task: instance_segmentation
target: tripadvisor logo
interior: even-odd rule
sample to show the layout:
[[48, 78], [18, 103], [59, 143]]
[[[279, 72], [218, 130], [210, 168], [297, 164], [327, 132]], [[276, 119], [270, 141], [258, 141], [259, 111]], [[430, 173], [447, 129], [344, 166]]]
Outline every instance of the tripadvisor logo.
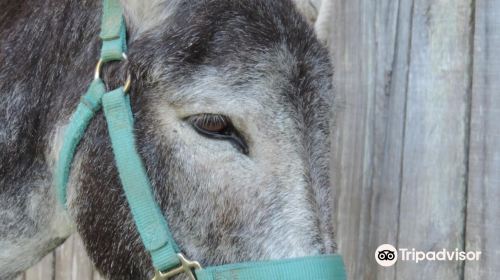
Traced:
[[397, 249], [393, 246], [389, 244], [383, 244], [378, 247], [375, 252], [375, 259], [379, 265], [386, 267], [394, 265], [398, 260], [403, 261], [408, 261], [416, 263], [423, 261], [477, 261], [480, 259], [481, 251], [462, 251], [458, 249], [451, 251], [444, 249], [437, 251], [429, 251], [425, 252], [414, 249], [401, 248]]
[[375, 252], [375, 258], [378, 264], [382, 266], [387, 267], [391, 266], [395, 264], [398, 258], [398, 253], [395, 247], [389, 244], [384, 244], [379, 246]]

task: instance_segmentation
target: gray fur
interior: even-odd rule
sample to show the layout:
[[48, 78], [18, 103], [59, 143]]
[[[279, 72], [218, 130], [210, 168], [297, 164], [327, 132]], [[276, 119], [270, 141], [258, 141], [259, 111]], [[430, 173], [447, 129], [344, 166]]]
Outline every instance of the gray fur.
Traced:
[[[105, 78], [111, 88], [120, 85], [127, 69], [132, 73], [133, 81], [131, 93], [138, 147], [147, 169], [158, 201], [182, 250], [188, 257], [209, 265], [264, 259], [272, 259], [333, 252], [332, 208], [328, 174], [329, 133], [332, 101], [331, 68], [326, 51], [317, 40], [312, 29], [289, 1], [239, 0], [180, 0], [147, 2], [124, 0], [129, 33], [129, 62], [106, 66]], [[6, 0], [0, 6], [0, 196], [0, 279], [8, 279], [28, 267], [58, 245], [76, 229], [82, 237], [89, 255], [99, 270], [110, 279], [146, 279], [152, 275], [151, 263], [138, 236], [119, 182], [102, 113], [93, 120], [76, 154], [69, 185], [69, 216], [56, 202], [53, 184], [53, 165], [57, 157], [64, 128], [81, 95], [90, 81], [99, 50], [98, 29], [100, 14], [100, 1], [28, 1]], [[241, 153], [228, 142], [206, 138], [195, 132], [185, 118], [198, 113], [222, 114], [229, 117], [245, 139], [250, 149], [248, 155]]]

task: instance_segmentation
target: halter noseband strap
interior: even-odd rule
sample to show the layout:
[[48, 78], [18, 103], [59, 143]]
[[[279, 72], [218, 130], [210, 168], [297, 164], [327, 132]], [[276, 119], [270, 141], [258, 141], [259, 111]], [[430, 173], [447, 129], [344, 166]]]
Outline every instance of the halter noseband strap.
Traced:
[[119, 0], [103, 0], [103, 15], [100, 36], [103, 42], [100, 58], [94, 79], [72, 115], [64, 135], [64, 140], [56, 167], [56, 183], [58, 200], [66, 207], [66, 192], [70, 170], [76, 149], [83, 136], [88, 125], [95, 114], [102, 107], [105, 115], [120, 179], [137, 228], [144, 246], [151, 256], [155, 272], [154, 280], [164, 280], [185, 272], [193, 280], [210, 280], [297, 279], [342, 280], [346, 278], [342, 258], [338, 255], [324, 255], [300, 258], [257, 262], [250, 262], [202, 268], [199, 263], [187, 260], [181, 253], [173, 238], [166, 221], [154, 197], [153, 191], [144, 166], [135, 146], [133, 116], [127, 91], [130, 84], [130, 76], [124, 86], [106, 93], [104, 83], [100, 78], [100, 67], [106, 62], [124, 60], [126, 51], [126, 28]]

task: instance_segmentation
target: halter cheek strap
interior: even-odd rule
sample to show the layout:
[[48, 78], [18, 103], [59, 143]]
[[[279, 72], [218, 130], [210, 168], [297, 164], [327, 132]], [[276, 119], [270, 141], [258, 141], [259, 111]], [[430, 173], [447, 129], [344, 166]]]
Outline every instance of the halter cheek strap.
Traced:
[[338, 255], [324, 255], [301, 258], [244, 263], [202, 268], [198, 262], [189, 261], [183, 256], [174, 240], [165, 218], [154, 197], [153, 191], [144, 166], [135, 144], [133, 116], [127, 91], [130, 84], [130, 77], [125, 86], [108, 92], [99, 76], [101, 65], [109, 61], [124, 60], [126, 51], [126, 29], [119, 0], [103, 0], [103, 17], [100, 36], [103, 42], [100, 59], [96, 68], [95, 78], [72, 115], [64, 135], [64, 141], [60, 151], [55, 173], [58, 200], [66, 207], [66, 192], [70, 170], [76, 149], [84, 134], [90, 121], [102, 107], [105, 116], [120, 180], [122, 185], [138, 231], [145, 248], [150, 254], [155, 271], [154, 280], [164, 280], [185, 272], [192, 280], [252, 280], [297, 279], [340, 280], [346, 279], [342, 258]]

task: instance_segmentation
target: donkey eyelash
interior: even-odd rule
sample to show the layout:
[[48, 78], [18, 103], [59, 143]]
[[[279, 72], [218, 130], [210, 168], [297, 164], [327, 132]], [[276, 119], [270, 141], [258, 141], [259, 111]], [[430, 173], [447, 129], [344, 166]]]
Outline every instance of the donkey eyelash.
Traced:
[[198, 114], [186, 118], [185, 120], [190, 123], [195, 130], [201, 135], [205, 137], [214, 139], [219, 140], [226, 140], [230, 142], [237, 149], [244, 154], [249, 154], [249, 149], [244, 139], [241, 135], [233, 125], [231, 121], [227, 116], [216, 114]]
[[233, 127], [229, 119], [229, 118], [223, 115], [213, 114], [198, 114], [200, 115], [195, 115], [188, 118], [191, 123], [196, 125], [200, 128], [208, 127], [212, 127], [229, 128], [229, 126]]

